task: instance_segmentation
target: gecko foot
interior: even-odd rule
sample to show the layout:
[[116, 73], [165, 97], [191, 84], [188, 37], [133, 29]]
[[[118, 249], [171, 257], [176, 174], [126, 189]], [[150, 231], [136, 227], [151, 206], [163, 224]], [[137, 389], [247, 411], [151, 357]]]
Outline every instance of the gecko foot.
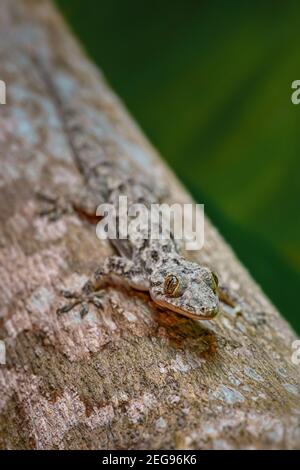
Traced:
[[39, 199], [41, 203], [41, 207], [38, 214], [42, 217], [48, 217], [49, 221], [53, 222], [57, 220], [61, 217], [66, 214], [70, 214], [73, 212], [73, 208], [69, 201], [65, 197], [52, 194], [42, 191], [36, 191], [36, 195], [38, 199]]
[[103, 290], [95, 291], [92, 284], [89, 280], [83, 287], [81, 293], [75, 292], [68, 290], [63, 290], [62, 294], [66, 299], [71, 300], [70, 302], [57, 309], [57, 314], [59, 315], [67, 313], [77, 306], [80, 306], [80, 314], [83, 319], [89, 312], [89, 304], [93, 305], [97, 308], [103, 308], [102, 297]]

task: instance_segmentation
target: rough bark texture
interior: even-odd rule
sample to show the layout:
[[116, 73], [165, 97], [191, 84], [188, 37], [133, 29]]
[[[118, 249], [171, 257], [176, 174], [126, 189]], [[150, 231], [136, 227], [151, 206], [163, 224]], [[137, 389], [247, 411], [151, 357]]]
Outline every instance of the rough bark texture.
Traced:
[[60, 291], [62, 287], [78, 288], [112, 250], [110, 244], [96, 239], [95, 226], [75, 215], [66, 215], [52, 223], [39, 215], [39, 205], [34, 189], [38, 187], [66, 195], [83, 184], [82, 168], [78, 164], [59, 108], [46, 77], [32, 58], [34, 49], [47, 65], [47, 72], [65, 98], [77, 103], [87, 140], [92, 142], [94, 151], [135, 161], [144, 171], [153, 172], [171, 187], [172, 201], [187, 202], [191, 199], [162, 162], [105, 83], [100, 73], [88, 62], [52, 5], [46, 0], [2, 0], [0, 16], [0, 78], [7, 83], [7, 105], [0, 105], [0, 229], [0, 338], [5, 340], [8, 364], [0, 367], [0, 448], [66, 449], [125, 448], [295, 448], [300, 446], [299, 372], [291, 363], [291, 344], [296, 336], [252, 279], [210, 222], [206, 220], [206, 241], [204, 249], [192, 255], [194, 259], [214, 267], [223, 282], [244, 299], [245, 307], [240, 314], [225, 306], [217, 321], [199, 323], [157, 310], [146, 295], [111, 287], [106, 292], [103, 310], [94, 310], [82, 320], [77, 310], [58, 319], [56, 312], [62, 301]]

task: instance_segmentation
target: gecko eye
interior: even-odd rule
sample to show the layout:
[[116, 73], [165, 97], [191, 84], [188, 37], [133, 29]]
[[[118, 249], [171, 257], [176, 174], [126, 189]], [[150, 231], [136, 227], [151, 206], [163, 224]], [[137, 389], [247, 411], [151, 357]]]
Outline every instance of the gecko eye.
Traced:
[[217, 292], [218, 284], [219, 286], [219, 281], [217, 275], [213, 272], [212, 271], [213, 283], [213, 292], [215, 293]]
[[178, 296], [179, 292], [180, 283], [179, 279], [176, 275], [172, 274], [170, 274], [166, 276], [164, 282], [164, 293], [167, 295], [174, 297]]

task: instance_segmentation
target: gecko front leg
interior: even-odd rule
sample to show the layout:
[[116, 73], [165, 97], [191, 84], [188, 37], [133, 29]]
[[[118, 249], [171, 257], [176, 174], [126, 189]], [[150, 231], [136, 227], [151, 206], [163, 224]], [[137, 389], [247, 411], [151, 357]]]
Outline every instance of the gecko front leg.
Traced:
[[106, 258], [103, 266], [97, 269], [94, 275], [94, 279], [92, 281], [88, 281], [83, 287], [81, 293], [72, 292], [67, 290], [63, 292], [64, 297], [73, 301], [58, 309], [56, 313], [60, 314], [67, 313], [75, 307], [79, 305], [81, 306], [80, 312], [82, 317], [88, 313], [88, 305], [92, 304], [98, 308], [102, 307], [101, 298], [103, 294], [103, 288], [108, 285], [126, 285], [137, 290], [145, 291], [149, 290], [149, 284], [142, 270], [132, 261], [124, 257], [113, 256]]
[[108, 284], [122, 285], [126, 285], [136, 290], [149, 291], [149, 283], [141, 267], [126, 257], [110, 256], [105, 261], [103, 266], [96, 270], [94, 277], [95, 279], [94, 286], [98, 289]]

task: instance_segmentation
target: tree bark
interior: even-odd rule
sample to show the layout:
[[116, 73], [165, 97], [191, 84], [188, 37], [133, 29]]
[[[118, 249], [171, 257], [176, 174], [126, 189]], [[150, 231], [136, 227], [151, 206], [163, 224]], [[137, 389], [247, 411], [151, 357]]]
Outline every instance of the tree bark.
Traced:
[[[292, 343], [297, 337], [250, 276], [212, 224], [206, 219], [204, 249], [188, 254], [199, 262], [214, 267], [222, 283], [243, 300], [242, 312], [222, 304], [222, 314], [214, 321], [200, 323], [156, 309], [147, 295], [115, 287], [107, 288], [102, 310], [93, 309], [84, 319], [76, 310], [58, 318], [56, 311], [62, 302], [61, 288], [79, 289], [105, 257], [113, 252], [109, 243], [97, 240], [94, 225], [75, 214], [66, 214], [52, 222], [40, 215], [36, 187], [62, 196], [72, 193], [85, 184], [85, 169], [98, 154], [123, 159], [136, 165], [170, 187], [170, 202], [191, 202], [190, 197], [143, 136], [118, 99], [106, 84], [100, 72], [88, 61], [51, 3], [46, 0], [2, 0], [0, 16], [0, 78], [7, 84], [7, 105], [0, 105], [0, 337], [6, 344], [6, 365], [0, 365], [0, 447], [4, 449], [26, 449], [189, 448], [296, 448], [300, 446], [299, 370], [291, 363]], [[69, 133], [55, 93], [72, 104], [79, 126], [78, 135]], [[87, 143], [86, 164], [78, 161], [72, 143], [77, 137]], [[47, 69], [42, 69], [34, 57], [41, 58]]]

